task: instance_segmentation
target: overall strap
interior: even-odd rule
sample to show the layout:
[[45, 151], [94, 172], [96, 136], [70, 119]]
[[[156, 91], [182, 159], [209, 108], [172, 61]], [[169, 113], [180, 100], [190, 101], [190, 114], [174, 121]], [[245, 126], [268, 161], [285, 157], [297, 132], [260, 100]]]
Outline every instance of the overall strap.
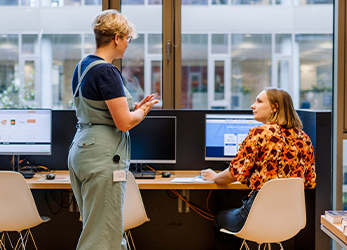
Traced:
[[[89, 70], [96, 65], [104, 63], [108, 63], [106, 61], [102, 60], [97, 60], [89, 64], [83, 72], [81, 76], [81, 69], [82, 59], [78, 64], [78, 85], [77, 85], [74, 93], [73, 96], [74, 97], [76, 96], [77, 92], [80, 88], [81, 83], [83, 79]], [[82, 94], [80, 91], [80, 95], [82, 96]]]

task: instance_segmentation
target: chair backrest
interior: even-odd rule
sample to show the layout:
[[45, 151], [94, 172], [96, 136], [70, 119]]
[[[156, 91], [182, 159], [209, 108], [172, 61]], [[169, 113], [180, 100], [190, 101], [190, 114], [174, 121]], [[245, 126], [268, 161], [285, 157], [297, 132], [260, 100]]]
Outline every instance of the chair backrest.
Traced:
[[257, 195], [252, 206], [244, 227], [237, 233], [235, 235], [244, 239], [260, 243], [282, 242], [295, 236], [306, 224], [306, 214], [304, 190], [304, 180], [300, 178], [284, 178], [271, 180], [264, 184]]
[[124, 215], [123, 213], [124, 221], [124, 230], [127, 230], [141, 225], [149, 220], [146, 213], [145, 209], [140, 192], [138, 188], [138, 186], [132, 173], [129, 170], [128, 175], [126, 189], [124, 205]]
[[25, 229], [31, 228], [40, 224], [43, 222], [37, 210], [36, 205], [29, 187], [23, 176], [20, 173], [12, 171], [0, 171], [0, 232], [7, 231], [21, 231]]

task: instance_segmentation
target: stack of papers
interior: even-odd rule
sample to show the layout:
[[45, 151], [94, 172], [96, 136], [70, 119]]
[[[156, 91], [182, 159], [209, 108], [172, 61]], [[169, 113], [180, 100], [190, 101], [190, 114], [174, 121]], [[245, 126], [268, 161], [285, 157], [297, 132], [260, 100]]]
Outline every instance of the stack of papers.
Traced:
[[208, 181], [204, 180], [201, 176], [198, 176], [194, 177], [189, 177], [175, 178], [170, 181], [173, 183], [215, 183], [212, 181]]

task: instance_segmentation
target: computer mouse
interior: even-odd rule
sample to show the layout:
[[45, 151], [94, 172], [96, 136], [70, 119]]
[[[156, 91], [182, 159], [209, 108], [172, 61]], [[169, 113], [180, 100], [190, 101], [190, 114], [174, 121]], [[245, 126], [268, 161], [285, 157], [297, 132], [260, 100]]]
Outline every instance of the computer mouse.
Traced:
[[55, 178], [55, 174], [51, 173], [49, 173], [46, 175], [46, 179], [51, 180], [53, 180]]
[[166, 178], [169, 177], [170, 177], [171, 173], [169, 172], [162, 172], [162, 177]]

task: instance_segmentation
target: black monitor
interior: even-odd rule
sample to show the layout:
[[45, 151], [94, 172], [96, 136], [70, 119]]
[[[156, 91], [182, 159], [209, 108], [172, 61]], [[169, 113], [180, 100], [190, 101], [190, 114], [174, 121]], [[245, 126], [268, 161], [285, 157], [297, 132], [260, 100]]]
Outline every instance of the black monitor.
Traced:
[[[0, 109], [0, 155], [11, 155], [15, 156], [24, 155], [51, 155], [51, 147], [52, 115], [52, 111], [49, 109]], [[16, 160], [14, 156], [13, 162], [13, 166], [15, 169]]]
[[176, 116], [147, 116], [141, 123], [129, 131], [131, 140], [131, 163], [142, 164], [148, 164], [152, 163], [157, 164], [176, 164]]
[[263, 123], [254, 120], [252, 115], [223, 114], [206, 114], [205, 127], [205, 161], [230, 161], [235, 157], [239, 147], [247, 135], [249, 131], [252, 127], [263, 125]]

